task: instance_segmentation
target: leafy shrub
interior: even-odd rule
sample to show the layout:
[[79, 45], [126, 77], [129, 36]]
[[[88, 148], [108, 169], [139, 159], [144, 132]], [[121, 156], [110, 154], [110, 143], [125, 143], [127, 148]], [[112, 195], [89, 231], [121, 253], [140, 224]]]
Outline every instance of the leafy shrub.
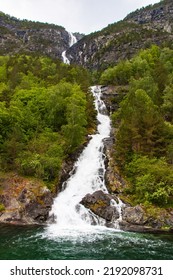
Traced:
[[173, 171], [172, 167], [167, 164], [164, 158], [159, 159], [155, 158], [149, 158], [146, 156], [139, 156], [135, 155], [130, 163], [126, 165], [125, 170], [126, 175], [131, 183], [130, 188], [126, 191], [132, 194], [137, 202], [147, 203], [147, 202], [155, 204], [161, 206], [167, 206], [172, 205], [173, 187]]

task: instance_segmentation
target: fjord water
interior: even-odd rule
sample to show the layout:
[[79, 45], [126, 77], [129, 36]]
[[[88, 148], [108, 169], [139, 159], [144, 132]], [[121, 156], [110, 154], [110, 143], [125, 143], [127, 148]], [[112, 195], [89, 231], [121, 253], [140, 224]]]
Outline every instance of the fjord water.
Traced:
[[[106, 259], [173, 259], [173, 235], [156, 235], [121, 232], [116, 223], [114, 229], [109, 229], [104, 226], [104, 220], [98, 218], [80, 204], [81, 199], [88, 193], [92, 193], [97, 190], [107, 191], [104, 180], [105, 169], [103, 147], [104, 149], [103, 139], [109, 137], [111, 127], [109, 118], [106, 114], [106, 109], [101, 97], [101, 91], [100, 87], [93, 87], [92, 91], [95, 98], [95, 104], [98, 114], [98, 130], [96, 134], [92, 135], [89, 143], [82, 153], [75, 165], [75, 171], [67, 182], [64, 190], [57, 197], [54, 202], [50, 215], [54, 215], [55, 220], [54, 223], [41, 227], [32, 226], [28, 227], [0, 225], [0, 259], [57, 259]], [[118, 209], [121, 213], [121, 202]]]
[[15, 260], [92, 260], [128, 260], [132, 259], [137, 260], [173, 260], [173, 235], [162, 235], [144, 234], [121, 232], [116, 232], [112, 230], [97, 230], [97, 229], [90, 234], [86, 232], [81, 233], [77, 236], [63, 235], [59, 235], [53, 238], [50, 236], [45, 235], [45, 228], [43, 227], [10, 226], [4, 225], [0, 225], [0, 259]]

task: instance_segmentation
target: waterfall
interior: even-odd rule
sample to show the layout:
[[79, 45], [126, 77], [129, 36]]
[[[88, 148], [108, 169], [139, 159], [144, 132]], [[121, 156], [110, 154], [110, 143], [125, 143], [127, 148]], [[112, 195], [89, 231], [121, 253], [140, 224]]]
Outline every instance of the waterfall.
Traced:
[[[69, 36], [69, 47], [70, 47], [76, 43], [77, 41], [76, 37], [74, 36], [72, 32], [68, 32]], [[67, 58], [66, 54], [66, 50], [62, 52], [62, 58], [64, 63], [66, 64], [70, 64], [70, 60]]]
[[62, 55], [63, 61], [65, 64], [70, 64], [70, 60], [68, 59], [66, 55], [66, 51], [63, 51]]
[[[75, 172], [67, 181], [65, 190], [58, 194], [57, 198], [54, 201], [52, 209], [50, 215], [53, 215], [55, 220], [55, 224], [50, 225], [49, 228], [56, 226], [56, 232], [62, 230], [63, 232], [67, 230], [76, 228], [80, 228], [80, 230], [86, 226], [92, 227], [93, 221], [95, 225], [104, 225], [105, 221], [103, 219], [99, 218], [90, 211], [80, 204], [80, 202], [85, 195], [89, 193], [92, 193], [98, 190], [102, 190], [103, 192], [107, 193], [107, 189], [105, 185], [104, 177], [105, 173], [104, 155], [103, 152], [104, 146], [103, 139], [109, 137], [111, 129], [110, 119], [108, 115], [106, 115], [106, 108], [104, 103], [101, 99], [101, 86], [95, 86], [91, 88], [93, 95], [95, 99], [95, 107], [97, 111], [97, 118], [98, 122], [97, 133], [91, 136], [92, 137], [86, 148], [84, 149], [75, 165]], [[121, 211], [121, 203], [118, 208], [119, 214]], [[116, 202], [113, 200], [114, 205], [116, 206]]]
[[70, 47], [76, 43], [77, 41], [76, 37], [74, 36], [72, 32], [69, 32], [70, 41], [69, 45]]

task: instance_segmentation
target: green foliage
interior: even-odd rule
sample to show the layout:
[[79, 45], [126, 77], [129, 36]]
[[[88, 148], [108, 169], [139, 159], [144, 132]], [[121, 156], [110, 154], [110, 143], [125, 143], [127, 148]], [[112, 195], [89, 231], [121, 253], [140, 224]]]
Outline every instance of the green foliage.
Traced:
[[40, 22], [30, 21], [26, 19], [22, 20], [22, 21], [18, 19], [15, 17], [9, 15], [2, 12], [0, 12], [0, 16], [3, 21], [7, 24], [11, 24], [15, 25], [19, 29], [33, 29], [50, 28], [52, 27], [60, 31], [64, 30], [64, 27], [58, 26], [54, 24], [44, 23]]
[[130, 187], [125, 191], [132, 194], [137, 203], [152, 203], [161, 206], [173, 206], [172, 200], [173, 194], [173, 168], [169, 166], [166, 162], [164, 158], [157, 159], [156, 157], [151, 159], [146, 156], [137, 156], [135, 155], [130, 163], [126, 165], [125, 169], [125, 173], [131, 182]]
[[173, 122], [173, 87], [172, 85], [168, 85], [165, 89], [163, 93], [163, 100], [162, 109], [165, 117], [167, 121], [171, 122], [172, 124]]
[[61, 167], [62, 161], [65, 156], [63, 145], [63, 140], [61, 136], [57, 133], [49, 129], [45, 129], [45, 131], [29, 141], [27, 149], [23, 149], [21, 153], [19, 153], [15, 160], [16, 165], [19, 171], [23, 174], [29, 176], [33, 176], [47, 180], [51, 181], [56, 178]]
[[150, 73], [150, 67], [146, 59], [141, 57], [142, 56], [137, 56], [133, 58], [132, 67], [132, 76], [136, 79], [141, 78], [148, 73]]
[[7, 137], [10, 127], [9, 129], [10, 119], [9, 111], [6, 107], [6, 106], [5, 102], [0, 102], [0, 140], [2, 144], [3, 140]]
[[164, 140], [162, 139], [164, 123], [163, 119], [160, 116], [158, 111], [156, 107], [151, 99], [144, 90], [139, 89], [134, 92], [129, 93], [127, 97], [122, 101], [120, 110], [114, 115], [114, 121], [118, 121], [118, 129], [116, 137], [117, 139], [116, 144], [117, 158], [122, 165], [126, 159], [130, 154], [137, 153], [149, 155], [153, 155], [158, 154], [159, 147], [164, 145]]
[[101, 76], [101, 82], [106, 84], [107, 83], [116, 85], [119, 84], [123, 85], [129, 82], [131, 78], [135, 79], [139, 79], [145, 76], [151, 77], [156, 84], [160, 92], [164, 92], [163, 91], [168, 80], [169, 76], [168, 74], [172, 73], [173, 67], [172, 53], [173, 51], [165, 47], [162, 51], [157, 46], [153, 45], [150, 49], [140, 51], [140, 53], [136, 56], [130, 60], [121, 61], [120, 63], [112, 68], [109, 68], [104, 71]]
[[61, 168], [62, 162], [69, 154], [80, 146], [84, 142], [87, 132], [86, 128], [90, 126], [89, 121], [93, 121], [88, 114], [95, 111], [93, 106], [88, 110], [91, 105], [91, 96], [87, 93], [89, 82], [89, 76], [86, 71], [79, 67], [69, 66], [46, 57], [41, 57], [21, 55], [10, 57], [0, 57], [0, 140], [1, 160], [0, 165], [1, 169], [10, 170], [15, 170], [25, 175], [39, 178], [50, 181], [54, 180], [58, 175]]
[[115, 85], [126, 85], [129, 81], [130, 78], [132, 74], [132, 66], [130, 62], [128, 61], [122, 61], [116, 66], [112, 68], [107, 69], [102, 75], [100, 79], [102, 84], [104, 84], [106, 85], [111, 83]]
[[132, 79], [130, 83], [130, 92], [134, 92], [139, 89], [140, 89], [144, 90], [151, 99], [152, 100], [154, 104], [158, 104], [157, 96], [158, 90], [157, 84], [154, 81], [152, 77], [152, 76], [146, 74], [142, 77], [137, 79]]
[[1, 203], [0, 204], [0, 212], [1, 212], [5, 210], [5, 206]]
[[77, 85], [73, 90], [73, 92], [72, 96], [67, 98], [66, 103], [67, 101], [67, 105], [66, 114], [67, 124], [62, 127], [62, 131], [66, 139], [66, 141], [68, 145], [68, 150], [72, 151], [83, 141], [86, 134], [87, 117], [86, 114], [86, 101], [85, 97], [83, 93]]
[[104, 71], [101, 77], [101, 81], [106, 84], [110, 84], [119, 85], [117, 77], [121, 76], [120, 85], [127, 84], [128, 91], [125, 95], [124, 99], [119, 103], [119, 109], [112, 114], [112, 121], [113, 125], [116, 129], [116, 136], [114, 158], [116, 163], [127, 178], [131, 186], [124, 191], [130, 195], [132, 200], [136, 203], [153, 204], [163, 207], [172, 207], [173, 189], [173, 169], [172, 167], [173, 161], [173, 89], [172, 85], [173, 79], [173, 51], [167, 48], [160, 49], [158, 46], [153, 46], [149, 49], [143, 50], [136, 56], [129, 61], [124, 61], [124, 68], [122, 67], [123, 62], [114, 67]]

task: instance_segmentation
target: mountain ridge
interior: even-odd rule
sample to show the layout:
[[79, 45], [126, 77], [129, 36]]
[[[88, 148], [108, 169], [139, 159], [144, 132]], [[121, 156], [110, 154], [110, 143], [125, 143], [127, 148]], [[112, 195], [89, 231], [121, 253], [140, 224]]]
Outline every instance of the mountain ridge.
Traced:
[[67, 54], [72, 63], [80, 64], [92, 70], [101, 70], [114, 65], [123, 59], [129, 59], [141, 49], [149, 48], [152, 44], [168, 46], [172, 46], [173, 32], [172, 34], [173, 28], [173, 3], [169, 0], [165, 0], [158, 3], [146, 7], [129, 14], [121, 21], [109, 25], [100, 31], [87, 35], [75, 45], [68, 49]]
[[66, 54], [71, 63], [84, 66], [86, 68], [97, 71], [106, 69], [108, 67], [116, 64], [123, 59], [129, 59], [141, 49], [147, 48], [154, 44], [161, 46], [167, 46], [172, 47], [173, 31], [173, 3], [169, 0], [163, 0], [158, 3], [136, 10], [128, 15], [122, 20], [109, 25], [101, 30], [85, 36], [83, 34], [75, 33], [74, 34], [77, 38], [77, 43], [69, 48], [69, 33], [64, 27], [52, 24], [28, 21], [29, 20], [20, 20], [0, 12], [0, 55], [9, 55], [17, 53], [35, 53], [48, 56], [54, 58], [62, 59], [62, 52], [66, 50]]
[[17, 53], [37, 53], [41, 55], [46, 55], [53, 58], [57, 58], [61, 59], [62, 52], [69, 47], [69, 33], [64, 27], [53, 24], [44, 23], [25, 20], [20, 20], [14, 17], [7, 15], [0, 11], [0, 55], [9, 55]]

